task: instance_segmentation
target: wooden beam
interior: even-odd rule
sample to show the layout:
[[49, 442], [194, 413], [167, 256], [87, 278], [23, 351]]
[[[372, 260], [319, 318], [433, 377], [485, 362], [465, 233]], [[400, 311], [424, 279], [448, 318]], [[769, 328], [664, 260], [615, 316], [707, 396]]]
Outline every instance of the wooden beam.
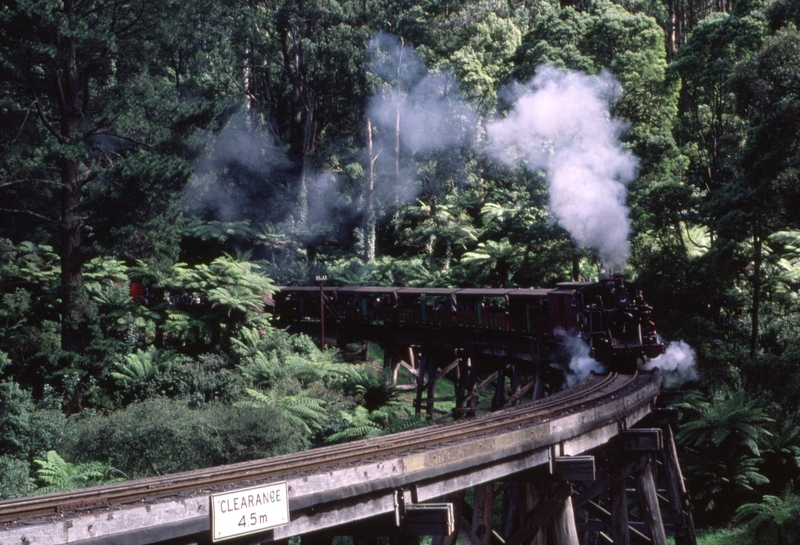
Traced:
[[678, 409], [674, 408], [661, 408], [655, 409], [651, 413], [656, 423], [663, 428], [665, 426], [678, 426], [679, 414]]
[[[681, 486], [679, 483], [679, 471], [674, 468], [668, 449], [664, 450], [664, 477], [667, 487], [668, 502], [672, 518], [673, 525], [677, 528], [684, 528], [683, 512], [681, 494]], [[664, 429], [665, 435], [665, 442], [668, 443], [672, 439], [671, 428], [667, 425]]]
[[473, 391], [465, 398], [463, 402], [467, 403], [478, 396], [481, 391], [490, 383], [497, 378], [499, 372], [495, 371], [490, 376], [485, 379], [475, 387]]
[[[541, 482], [533, 482], [529, 481], [522, 483], [522, 489], [521, 491], [523, 503], [523, 508], [519, 523], [521, 527], [525, 519], [536, 511], [544, 501], [544, 496]], [[525, 545], [547, 545], [547, 527], [540, 527], [539, 531], [530, 539], [529, 539]]]
[[521, 507], [523, 501], [521, 495], [522, 483], [515, 480], [511, 480], [504, 483], [501, 489], [502, 497], [502, 506], [500, 520], [500, 535], [504, 538], [510, 536], [517, 529], [519, 525]]
[[652, 471], [651, 464], [647, 463], [636, 475], [637, 489], [639, 494], [640, 502], [639, 509], [641, 516], [649, 530], [650, 536], [654, 545], [667, 545], [666, 536], [662, 518], [657, 498], [657, 493]]
[[630, 535], [628, 519], [627, 486], [626, 479], [623, 479], [612, 486], [610, 490], [611, 498], [611, 511], [610, 516], [611, 536], [612, 540], [615, 545], [630, 545]]
[[595, 481], [595, 460], [594, 456], [561, 456], [553, 459], [553, 474], [557, 479], [565, 481]]
[[513, 394], [509, 400], [509, 404], [512, 404], [520, 399], [526, 395], [536, 387], [537, 381], [535, 380], [526, 385], [521, 387]]
[[[584, 506], [587, 512], [599, 519], [612, 530], [612, 539], [615, 545], [632, 543], [630, 537], [632, 534], [638, 542], [647, 544], [651, 543], [650, 538], [630, 525], [627, 516], [628, 510], [627, 503], [619, 508], [623, 508], [619, 515], [616, 513], [611, 513], [594, 502], [587, 502]], [[618, 532], [614, 531], [614, 526], [619, 522], [621, 525], [623, 517], [624, 519], [624, 526], [620, 527]], [[613, 498], [612, 499], [612, 509], [614, 509]], [[624, 511], [624, 517], [620, 514]], [[616, 532], [617, 538], [613, 537]]]
[[435, 414], [434, 408], [435, 388], [435, 384], [437, 379], [436, 372], [436, 364], [432, 355], [425, 356], [428, 377], [427, 392], [426, 396], [427, 404], [426, 406], [428, 418], [432, 418]]
[[448, 535], [432, 536], [431, 545], [455, 545], [458, 538], [461, 525], [461, 520], [464, 509], [466, 490], [461, 490], [442, 498], [453, 505], [454, 528], [452, 533]]
[[580, 545], [579, 543], [573, 506], [571, 495], [569, 495], [562, 501], [557, 503], [552, 522], [554, 540], [556, 545]]
[[434, 380], [438, 380], [443, 377], [456, 367], [458, 366], [460, 362], [460, 358], [457, 358], [446, 367], [440, 371], [437, 375]]
[[687, 491], [681, 470], [672, 428], [668, 426], [664, 429], [665, 439], [664, 457], [669, 481], [670, 505], [676, 502], [680, 513], [674, 513], [678, 520], [673, 520], [676, 530], [676, 543], [685, 536], [685, 542], [696, 544], [695, 528]]
[[403, 531], [405, 535], [420, 536], [451, 536], [454, 532], [455, 526], [453, 505], [450, 503], [433, 503], [427, 504], [423, 503], [421, 504], [407, 504], [405, 507], [405, 515], [403, 523]]
[[[400, 360], [397, 365], [397, 368], [402, 367], [408, 370], [411, 375], [416, 377], [418, 373], [416, 369], [409, 364], [403, 360]], [[396, 380], [396, 375], [395, 378]]]
[[[473, 517], [474, 511], [472, 507], [465, 501], [463, 504], [462, 519], [472, 524]], [[492, 530], [491, 535], [491, 545], [504, 545], [505, 542], [496, 530]]]
[[472, 531], [471, 541], [472, 545], [490, 545], [492, 534], [492, 516], [493, 494], [493, 482], [488, 482], [475, 487], [473, 504]]
[[408, 347], [407, 351], [408, 355], [408, 362], [409, 370], [415, 374], [418, 372], [416, 371], [417, 365], [416, 350], [418, 347], [412, 345]]
[[663, 407], [669, 405], [678, 404], [684, 402], [684, 393], [681, 391], [674, 391], [672, 392], [663, 392], [657, 397], [656, 403], [658, 406]]
[[642, 456], [627, 464], [617, 471], [608, 473], [590, 485], [573, 500], [574, 506], [580, 506], [598, 496], [608, 490], [614, 485], [626, 479], [642, 468], [647, 461], [646, 457]]
[[571, 496], [572, 486], [568, 483], [559, 483], [551, 492], [549, 496], [523, 523], [522, 528], [511, 536], [506, 541], [506, 545], [523, 545], [527, 543], [535, 536], [541, 526], [547, 522], [557, 511], [561, 509], [565, 500]]
[[637, 429], [624, 430], [620, 434], [620, 449], [627, 452], [648, 452], [659, 451], [663, 449], [662, 431], [658, 428], [643, 428]]

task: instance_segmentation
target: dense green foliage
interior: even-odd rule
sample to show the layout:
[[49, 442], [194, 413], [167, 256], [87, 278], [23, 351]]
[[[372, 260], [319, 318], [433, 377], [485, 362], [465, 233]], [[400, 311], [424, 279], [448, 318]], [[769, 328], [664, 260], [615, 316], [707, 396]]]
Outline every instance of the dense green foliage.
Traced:
[[[685, 341], [696, 351], [700, 379], [691, 383], [679, 438], [700, 523], [737, 523], [766, 543], [788, 542], [797, 536], [795, 480], [800, 476], [800, 298], [800, 13], [794, 0], [580, 0], [417, 2], [318, 0], [155, 2], [151, 0], [14, 0], [0, 10], [0, 498], [238, 461], [420, 425], [374, 369], [343, 364], [338, 353], [319, 351], [308, 338], [273, 329], [266, 309], [276, 285], [309, 283], [320, 273], [339, 284], [548, 287], [568, 278], [590, 278], [617, 262], [575, 232], [559, 206], [588, 195], [596, 210], [609, 193], [624, 225], [591, 224], [604, 235], [619, 230], [626, 242], [624, 272], [644, 289], [666, 341]], [[584, 86], [577, 104], [557, 100], [537, 113], [572, 119], [557, 132], [497, 140], [501, 120], [524, 119], [523, 105], [564, 82]], [[595, 96], [612, 143], [594, 148], [585, 95]], [[577, 168], [577, 194], [565, 199], [555, 185]], [[588, 180], [613, 165], [610, 184], [596, 194]], [[579, 223], [592, 223], [591, 207], [578, 212]], [[522, 134], [542, 119], [518, 126]]]

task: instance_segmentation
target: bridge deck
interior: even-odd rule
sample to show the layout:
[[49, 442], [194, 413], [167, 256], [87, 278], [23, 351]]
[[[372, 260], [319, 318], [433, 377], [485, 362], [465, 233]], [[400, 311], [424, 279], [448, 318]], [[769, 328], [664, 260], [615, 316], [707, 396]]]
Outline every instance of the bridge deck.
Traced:
[[[629, 428], [649, 413], [660, 390], [661, 379], [658, 372], [635, 377], [615, 376], [607, 378], [593, 376], [578, 387], [536, 402], [476, 418], [418, 430], [417, 435], [430, 434], [439, 438], [417, 445], [409, 432], [350, 444], [363, 455], [358, 459], [331, 459], [329, 464], [310, 471], [294, 466], [290, 456], [281, 469], [270, 476], [242, 473], [235, 482], [215, 487], [199, 484], [196, 489], [158, 498], [157, 488], [126, 504], [117, 504], [86, 512], [68, 511], [69, 503], [76, 503], [76, 495], [61, 495], [63, 505], [58, 515], [26, 519], [24, 513], [0, 526], [0, 545], [83, 543], [95, 545], [115, 543], [150, 543], [194, 535], [210, 535], [210, 494], [277, 481], [288, 482], [290, 522], [261, 534], [261, 540], [282, 539], [395, 511], [395, 491], [414, 489], [415, 501], [422, 502], [549, 463], [553, 454], [568, 456], [580, 454], [607, 443], [623, 429]], [[12, 506], [13, 502], [0, 502], [0, 513]], [[592, 387], [604, 380], [606, 385], [595, 392]], [[394, 441], [383, 454], [370, 456]], [[457, 429], [459, 434], [451, 436], [446, 431]], [[324, 453], [326, 449], [314, 449], [316, 454]], [[294, 457], [301, 459], [304, 453], [297, 453]]]

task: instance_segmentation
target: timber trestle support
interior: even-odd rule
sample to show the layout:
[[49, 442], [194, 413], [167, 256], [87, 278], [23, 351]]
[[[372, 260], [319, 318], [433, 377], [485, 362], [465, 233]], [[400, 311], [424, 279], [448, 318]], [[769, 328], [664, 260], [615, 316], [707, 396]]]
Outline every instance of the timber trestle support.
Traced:
[[301, 545], [333, 545], [335, 536], [351, 536], [353, 545], [419, 545], [421, 536], [431, 536], [431, 545], [487, 545], [668, 545], [667, 537], [671, 536], [675, 545], [697, 545], [691, 506], [677, 457], [673, 429], [677, 422], [676, 409], [655, 409], [641, 424], [648, 426], [623, 430], [608, 443], [583, 455], [561, 456], [558, 444], [552, 448], [549, 463], [508, 476], [502, 480], [485, 482], [424, 503], [416, 503], [416, 489], [399, 490], [396, 499], [399, 510], [393, 517], [386, 515], [301, 537]]
[[[563, 378], [541, 359], [542, 349], [538, 340], [533, 339], [523, 346], [517, 345], [498, 350], [491, 350], [478, 346], [460, 346], [447, 340], [422, 344], [403, 344], [396, 342], [385, 342], [384, 347], [384, 369], [392, 384], [400, 390], [415, 390], [415, 395], [413, 403], [416, 414], [424, 414], [427, 419], [437, 421], [470, 417], [483, 413], [517, 405], [523, 402], [542, 398], [546, 391], [552, 391]], [[437, 384], [444, 379], [449, 382], [454, 394], [447, 397], [437, 397]], [[402, 369], [409, 378], [405, 383], [398, 378]], [[441, 403], [448, 403], [453, 407], [448, 410], [440, 409]]]

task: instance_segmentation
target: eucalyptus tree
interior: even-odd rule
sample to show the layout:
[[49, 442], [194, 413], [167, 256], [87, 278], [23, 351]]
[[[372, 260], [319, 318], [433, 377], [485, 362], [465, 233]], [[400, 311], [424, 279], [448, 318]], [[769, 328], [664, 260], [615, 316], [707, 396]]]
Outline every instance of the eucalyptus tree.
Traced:
[[791, 0], [775, 0], [768, 4], [766, 10], [766, 14], [771, 30], [776, 31], [791, 23], [800, 28], [800, 4]]
[[686, 180], [707, 195], [712, 194], [735, 173], [736, 152], [746, 130], [745, 121], [735, 111], [735, 97], [730, 82], [735, 66], [758, 50], [765, 36], [766, 29], [762, 18], [750, 11], [738, 10], [731, 14], [714, 14], [697, 26], [670, 66], [670, 71], [680, 77], [682, 84], [680, 99], [680, 120], [676, 131], [684, 153], [690, 161], [685, 173]]
[[363, 141], [362, 118], [365, 100], [365, 82], [363, 69], [369, 30], [364, 23], [361, 11], [356, 3], [285, 0], [280, 2], [250, 2], [240, 11], [248, 26], [240, 25], [237, 35], [237, 47], [246, 67], [246, 90], [250, 100], [248, 113], [252, 120], [267, 125], [279, 146], [285, 146], [293, 168], [287, 175], [293, 179], [292, 191], [297, 203], [292, 215], [300, 223], [313, 222], [314, 218], [309, 218], [309, 192], [313, 177], [324, 170], [343, 168], [342, 162], [355, 162], [347, 155], [360, 147]]
[[800, 224], [798, 169], [800, 162], [800, 62], [800, 35], [795, 28], [784, 29], [766, 42], [763, 48], [747, 62], [740, 65], [733, 79], [739, 113], [751, 121], [741, 156], [741, 173], [726, 186], [720, 201], [719, 224], [738, 240], [747, 239], [752, 240], [752, 320], [750, 350], [752, 355], [757, 354], [759, 339], [759, 321], [763, 284], [762, 272], [764, 245], [770, 235], [787, 228], [797, 228]]

